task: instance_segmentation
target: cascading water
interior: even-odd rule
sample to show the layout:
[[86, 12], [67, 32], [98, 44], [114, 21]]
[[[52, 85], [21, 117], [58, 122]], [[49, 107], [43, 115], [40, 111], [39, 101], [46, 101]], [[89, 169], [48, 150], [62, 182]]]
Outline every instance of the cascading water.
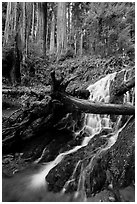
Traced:
[[[95, 83], [96, 84], [91, 85], [86, 89], [89, 90], [90, 94], [90, 98], [89, 99], [93, 102], [101, 102], [108, 103], [109, 101], [110, 94], [109, 93], [110, 82], [115, 79], [116, 73], [114, 73], [109, 75], [108, 75]], [[83, 142], [83, 144], [85, 143], [87, 144], [90, 139], [96, 134], [99, 133], [102, 128], [111, 128], [111, 124], [110, 117], [109, 115], [89, 114], [86, 114], [85, 117], [85, 131], [89, 133], [90, 136], [85, 138]]]
[[[85, 179], [85, 174], [91, 169], [95, 159], [97, 157], [104, 151], [105, 151], [111, 147], [116, 141], [119, 134], [126, 125], [127, 123], [122, 127], [120, 129], [119, 126], [121, 120], [121, 116], [118, 117], [117, 122], [116, 128], [112, 127], [113, 122], [111, 120], [109, 115], [89, 114], [85, 114], [85, 117], [84, 126], [82, 129], [86, 134], [81, 144], [82, 145], [76, 146], [70, 150], [59, 154], [54, 161], [52, 161], [44, 165], [38, 173], [31, 176], [31, 182], [30, 180], [29, 188], [38, 188], [42, 186], [46, 186], [47, 184], [45, 180], [46, 176], [48, 175], [51, 170], [64, 160], [67, 155], [72, 154], [76, 152], [83, 147], [87, 147], [89, 143], [92, 138], [93, 138], [103, 130], [101, 129], [107, 129], [109, 133], [109, 134], [100, 136], [103, 138], [105, 138], [106, 142], [101, 146], [97, 148], [88, 156], [90, 159], [89, 163], [85, 166], [82, 163], [81, 171], [78, 184], [77, 191], [75, 195], [77, 197], [79, 194], [84, 185]], [[110, 86], [111, 82], [115, 79], [117, 73], [113, 73], [108, 75], [87, 88], [90, 92], [90, 96], [89, 100], [93, 102], [98, 102], [109, 103], [110, 95]], [[77, 162], [77, 163], [71, 176], [67, 182], [66, 181], [63, 188], [62, 189], [62, 193], [66, 192], [69, 187], [70, 183], [74, 181], [75, 179], [75, 173], [80, 164], [84, 161], [81, 160]], [[134, 98], [131, 98], [129, 93], [126, 93], [124, 97], [124, 103], [128, 103], [129, 102], [133, 104], [133, 102]], [[127, 72], [125, 72], [124, 80], [127, 80], [126, 76]], [[39, 161], [43, 157], [41, 156], [37, 161]], [[85, 195], [84, 201], [86, 200], [86, 196]], [[78, 133], [75, 134], [78, 136]], [[113, 128], [113, 133], [112, 131]]]

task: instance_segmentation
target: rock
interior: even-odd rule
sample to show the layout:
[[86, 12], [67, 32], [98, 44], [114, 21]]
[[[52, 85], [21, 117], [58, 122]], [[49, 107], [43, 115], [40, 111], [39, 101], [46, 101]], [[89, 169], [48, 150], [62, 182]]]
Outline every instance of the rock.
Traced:
[[115, 202], [115, 198], [113, 197], [109, 197], [109, 201], [111, 202]]
[[129, 186], [125, 188], [118, 190], [120, 191], [121, 201], [124, 202], [135, 202], [135, 188], [133, 186]]
[[113, 188], [113, 184], [112, 183], [108, 185], [108, 190], [112, 190]]

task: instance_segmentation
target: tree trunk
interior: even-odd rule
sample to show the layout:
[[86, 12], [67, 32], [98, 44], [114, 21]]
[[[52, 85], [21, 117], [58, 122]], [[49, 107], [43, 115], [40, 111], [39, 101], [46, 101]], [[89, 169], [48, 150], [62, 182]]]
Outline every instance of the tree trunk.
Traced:
[[27, 50], [26, 46], [27, 48], [26, 35], [26, 2], [23, 2], [22, 5], [23, 20], [22, 21], [22, 32], [21, 32], [23, 44], [23, 59], [25, 62], [25, 60], [27, 56]]
[[17, 34], [15, 38], [15, 58], [14, 71], [14, 75], [16, 83], [20, 84], [21, 82], [21, 78], [20, 65], [22, 58], [22, 54], [19, 48], [19, 43], [21, 39], [20, 38], [19, 34]]
[[61, 54], [63, 54], [65, 51], [67, 47], [66, 29], [66, 3], [64, 2], [60, 2], [58, 3], [57, 18], [57, 59], [59, 59]]
[[47, 37], [46, 39], [47, 33], [47, 3], [42, 3], [43, 18], [43, 42], [44, 40], [43, 45], [43, 50], [45, 56], [46, 54], [46, 41]]
[[38, 37], [38, 29], [39, 25], [38, 27], [39, 23], [39, 16], [38, 7], [38, 3], [36, 3], [36, 22], [35, 35], [35, 41]]
[[83, 51], [83, 31], [81, 31], [80, 40], [80, 54], [82, 57]]
[[4, 40], [3, 44], [6, 45], [8, 41], [10, 30], [10, 26], [11, 12], [11, 8], [12, 2], [8, 2], [7, 5], [6, 21], [5, 26], [4, 36]]
[[77, 53], [77, 35], [75, 33], [74, 38], [74, 42], [75, 52], [75, 56]]
[[22, 58], [22, 43], [20, 31], [21, 32], [20, 26], [21, 28], [20, 24], [21, 22], [20, 15], [21, 17], [21, 12], [22, 11], [18, 12], [19, 8], [20, 4], [19, 6], [20, 3], [17, 3], [17, 5], [15, 4], [17, 11], [16, 19], [15, 24], [16, 22], [15, 29], [16, 27], [15, 32], [16, 32], [15, 39], [15, 49], [14, 47], [15, 51], [14, 50], [15, 57], [14, 72], [14, 74], [15, 82], [19, 84], [21, 83], [21, 76], [20, 69], [20, 65]]
[[38, 3], [39, 19], [39, 38], [43, 40], [43, 46], [42, 44], [43, 48], [43, 52], [45, 56], [46, 54], [46, 43], [47, 27], [47, 3]]
[[32, 8], [33, 6], [32, 11], [33, 9], [32, 14], [32, 19], [31, 32], [31, 37], [33, 41], [34, 35], [34, 30], [35, 16], [35, 6], [33, 1], [32, 5], [33, 3]]
[[31, 34], [31, 29], [32, 15], [32, 3], [30, 3], [26, 2], [26, 14], [25, 19], [26, 17], [26, 40], [25, 38], [26, 44], [26, 57], [27, 57], [29, 50], [29, 38]]
[[17, 3], [16, 1], [14, 8], [14, 12], [13, 25], [13, 30], [16, 30], [16, 25], [17, 13]]
[[68, 24], [67, 29], [67, 42], [69, 43], [70, 42], [71, 30], [71, 16], [70, 3], [68, 3], [67, 8], [67, 20]]
[[51, 29], [50, 42], [50, 54], [53, 54], [55, 50], [55, 15], [53, 10], [52, 15]]
[[[13, 45], [12, 56], [12, 61], [14, 62], [10, 62], [12, 67], [7, 71], [12, 73], [11, 82], [15, 82], [20, 83], [21, 81], [20, 64], [20, 63], [22, 59], [22, 52], [21, 27], [21, 9], [19, 9], [21, 5], [19, 2], [9, 2], [7, 6], [7, 13], [5, 31], [5, 42], [4, 46], [5, 45], [9, 43], [12, 43], [11, 50], [12, 48]], [[9, 50], [10, 53], [12, 51], [10, 50]]]

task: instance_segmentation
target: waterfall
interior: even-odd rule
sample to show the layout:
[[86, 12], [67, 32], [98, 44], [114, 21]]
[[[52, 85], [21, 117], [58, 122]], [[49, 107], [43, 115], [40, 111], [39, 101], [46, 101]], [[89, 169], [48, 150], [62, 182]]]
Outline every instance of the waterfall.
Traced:
[[[113, 81], [116, 75], [116, 71], [115, 73], [107, 75], [107, 76], [98, 81], [94, 84], [89, 86], [87, 89], [90, 93], [90, 97], [89, 100], [93, 102], [102, 102], [107, 103], [109, 102], [110, 92], [109, 94], [109, 89], [111, 81]], [[111, 124], [112, 125], [110, 120], [110, 116], [108, 115], [90, 114], [86, 114], [85, 117], [85, 131], [89, 133], [90, 137], [86, 137], [83, 142], [83, 144], [87, 144], [90, 140], [95, 134], [99, 133], [102, 128], [111, 128]]]
[[[30, 180], [29, 187], [35, 189], [33, 188], [38, 188], [42, 186], [46, 186], [47, 184], [45, 177], [47, 176], [52, 169], [58, 165], [61, 161], [65, 159], [65, 156], [76, 152], [83, 147], [86, 147], [92, 138], [99, 133], [104, 129], [110, 130], [108, 135], [104, 135], [100, 136], [106, 138], [106, 143], [102, 146], [97, 149], [96, 149], [95, 153], [93, 152], [89, 163], [85, 168], [85, 170], [83, 166], [82, 170], [81, 175], [79, 179], [84, 178], [81, 176], [86, 174], [84, 173], [87, 172], [91, 167], [94, 161], [94, 158], [99, 155], [104, 151], [105, 151], [115, 144], [116, 141], [119, 134], [126, 125], [128, 123], [125, 123], [123, 127], [118, 128], [122, 116], [118, 116], [117, 123], [117, 128], [113, 130], [113, 123], [111, 120], [110, 115], [102, 114], [103, 115], [95, 114], [85, 114], [85, 118], [84, 125], [82, 129], [86, 134], [84, 135], [86, 135], [80, 145], [74, 147], [70, 150], [59, 154], [55, 159], [55, 160], [48, 163], [44, 164], [38, 173], [32, 175]], [[110, 74], [91, 85], [86, 89], [89, 90], [90, 94], [89, 100], [96, 103], [98, 102], [109, 103], [110, 97], [110, 89], [111, 81], [112, 83], [115, 79], [117, 73], [116, 72], [112, 74]], [[73, 180], [75, 173], [76, 170], [79, 165], [80, 161], [79, 161], [76, 166], [71, 177], [65, 184], [63, 188], [62, 192], [65, 192], [69, 185], [72, 180]], [[124, 97], [124, 103], [133, 103], [134, 98], [131, 98], [129, 92], [127, 92]], [[81, 183], [82, 182], [78, 182], [78, 189], [77, 196], [79, 191]], [[125, 80], [127, 79], [126, 75], [127, 73], [125, 70], [124, 79]], [[40, 157], [41, 158], [36, 161], [38, 161], [42, 158]], [[78, 133], [76, 133], [77, 135], [78, 137]]]

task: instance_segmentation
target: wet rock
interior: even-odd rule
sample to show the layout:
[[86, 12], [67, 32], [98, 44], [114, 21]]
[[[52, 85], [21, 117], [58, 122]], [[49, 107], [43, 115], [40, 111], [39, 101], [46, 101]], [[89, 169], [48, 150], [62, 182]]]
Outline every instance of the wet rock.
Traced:
[[128, 186], [128, 187], [121, 189], [120, 188], [120, 193], [121, 201], [124, 202], [135, 202], [135, 188], [132, 186]]
[[[106, 184], [112, 182], [112, 185], [117, 186], [129, 185], [134, 179], [134, 133], [135, 135], [134, 128], [134, 119], [131, 119], [125, 128], [119, 133], [118, 138], [115, 144], [111, 148], [106, 151], [99, 153], [99, 149], [105, 146], [107, 142], [107, 138], [102, 138], [100, 134], [99, 134], [92, 138], [87, 146], [82, 148], [71, 154], [66, 155], [62, 161], [55, 167], [50, 171], [46, 178], [48, 185], [48, 190], [57, 192], [61, 190], [67, 181], [72, 180], [67, 187], [67, 192], [75, 191], [78, 187], [78, 182], [80, 174], [80, 165], [78, 168], [77, 174], [73, 175], [74, 169], [80, 160], [84, 167], [85, 177], [84, 185], [85, 185], [87, 197], [92, 194], [96, 194], [104, 188], [108, 188]], [[108, 179], [108, 170], [110, 174]]]
[[111, 202], [115, 202], [115, 198], [113, 197], [109, 197], [109, 201]]
[[108, 190], [112, 190], [113, 189], [113, 185], [111, 184], [108, 185]]
[[[67, 181], [69, 181], [69, 179], [73, 179], [71, 177], [73, 173], [78, 162], [84, 158], [83, 149], [85, 148], [81, 148], [81, 149], [74, 153], [72, 153], [64, 157], [64, 158], [57, 166], [53, 168], [47, 176], [46, 179], [48, 183], [48, 190], [50, 191], [59, 192], [64, 186]], [[77, 189], [77, 185], [78, 181], [77, 177], [79, 177], [80, 171], [80, 166], [78, 166], [78, 168], [74, 178], [75, 182], [73, 182], [68, 185], [67, 190], [69, 192], [75, 191]]]
[[135, 168], [134, 164], [135, 154], [135, 124], [134, 117], [125, 128], [120, 133], [116, 142], [109, 151], [110, 159], [109, 157], [108, 168], [113, 176], [113, 179], [115, 184], [113, 185], [125, 186], [130, 184], [135, 178]]

